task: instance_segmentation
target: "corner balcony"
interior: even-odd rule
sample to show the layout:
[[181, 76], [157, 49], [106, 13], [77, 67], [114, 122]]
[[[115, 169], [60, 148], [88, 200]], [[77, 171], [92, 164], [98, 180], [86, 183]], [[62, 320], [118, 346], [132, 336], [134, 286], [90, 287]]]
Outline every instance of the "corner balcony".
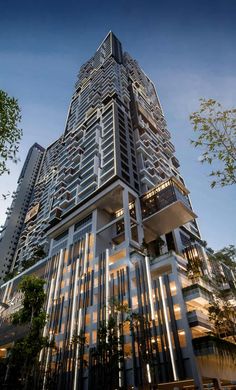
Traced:
[[185, 302], [190, 302], [200, 305], [208, 305], [210, 300], [211, 300], [211, 293], [206, 289], [200, 285], [196, 283], [196, 284], [191, 285], [182, 289]]
[[197, 217], [195, 213], [191, 209], [187, 196], [189, 192], [175, 177], [172, 177], [164, 181], [146, 193], [141, 198], [141, 203], [143, 223], [145, 229], [147, 233], [145, 237], [146, 242], [150, 242], [158, 236], [165, 234], [189, 222]]
[[190, 328], [196, 328], [196, 327], [200, 330], [205, 331], [203, 332], [208, 332], [212, 330], [211, 323], [210, 325], [208, 315], [205, 314], [199, 310], [194, 310], [187, 313], [187, 316]]

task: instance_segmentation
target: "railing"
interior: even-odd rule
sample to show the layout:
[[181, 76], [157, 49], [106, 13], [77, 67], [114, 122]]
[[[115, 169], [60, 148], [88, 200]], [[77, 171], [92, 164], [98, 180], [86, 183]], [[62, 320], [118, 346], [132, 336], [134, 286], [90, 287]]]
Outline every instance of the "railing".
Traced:
[[193, 345], [195, 353], [195, 355], [199, 356], [204, 355], [212, 355], [212, 354], [221, 356], [221, 359], [223, 355], [227, 355], [231, 357], [235, 357], [236, 355], [236, 346], [235, 344], [225, 340], [216, 337], [211, 335], [207, 335], [202, 337], [193, 339]]
[[187, 313], [187, 316], [190, 326], [200, 325], [204, 327], [209, 330], [211, 330], [211, 325], [209, 322], [209, 316], [203, 313], [199, 310], [194, 310], [192, 311]]
[[184, 297], [189, 299], [191, 297], [200, 296], [204, 298], [209, 301], [211, 298], [211, 293], [206, 289], [197, 283], [186, 287], [182, 289]]
[[190, 204], [187, 197], [188, 191], [176, 178], [173, 177], [161, 183], [151, 190], [144, 194], [141, 198], [141, 202], [142, 212], [143, 218], [146, 218], [151, 215], [161, 210], [165, 207], [179, 200], [183, 202], [188, 208], [190, 208]]

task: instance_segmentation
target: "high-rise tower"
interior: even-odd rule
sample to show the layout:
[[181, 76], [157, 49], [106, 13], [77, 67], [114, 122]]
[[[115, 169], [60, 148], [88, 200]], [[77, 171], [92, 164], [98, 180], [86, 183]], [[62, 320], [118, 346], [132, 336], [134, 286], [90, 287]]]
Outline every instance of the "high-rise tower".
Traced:
[[30, 149], [18, 180], [18, 185], [16, 191], [13, 195], [13, 201], [7, 213], [7, 218], [4, 226], [3, 227], [0, 239], [0, 285], [2, 282], [4, 277], [10, 270], [16, 249], [21, 232], [25, 221], [25, 217], [28, 209], [35, 182], [39, 169], [44, 150], [41, 146], [35, 143]]
[[[21, 269], [22, 259], [29, 260], [34, 244], [42, 245], [48, 256], [24, 273], [37, 272], [47, 280], [47, 296], [46, 309], [49, 319], [43, 334], [55, 339], [57, 349], [55, 353], [46, 348], [40, 355], [44, 388], [48, 380], [55, 381], [57, 389], [98, 388], [147, 388], [154, 385], [164, 389], [172, 389], [186, 385], [190, 389], [203, 387], [203, 383], [226, 378], [234, 379], [232, 360], [214, 370], [214, 361], [210, 359], [211, 351], [203, 352], [202, 347], [211, 328], [207, 315], [207, 306], [214, 287], [203, 283], [201, 278], [212, 280], [215, 270], [203, 247], [185, 184], [178, 169], [179, 165], [154, 85], [134, 60], [122, 50], [121, 44], [113, 33], [109, 33], [97, 50], [94, 56], [81, 67], [70, 106], [64, 134], [46, 150], [29, 211], [38, 204], [38, 212], [34, 219], [26, 221], [15, 256], [15, 268]], [[19, 280], [19, 276], [2, 287], [2, 300], [5, 304], [11, 301]], [[200, 358], [204, 354], [208, 357], [208, 367], [212, 364], [209, 376]], [[112, 316], [113, 324], [105, 338], [100, 327], [109, 327]], [[125, 321], [127, 308], [129, 312], [129, 327]], [[228, 280], [234, 286], [235, 277], [231, 274]], [[81, 340], [87, 341], [81, 347]], [[111, 339], [115, 342], [111, 349]], [[5, 343], [10, 342], [6, 335]]]
[[[181, 212], [176, 213], [182, 218], [176, 219], [164, 212], [165, 224], [159, 217], [159, 224], [164, 227], [151, 233], [153, 221], [147, 222], [144, 230], [145, 240], [151, 241], [163, 234], [167, 234], [164, 241], [169, 248], [181, 250], [193, 239], [199, 238], [199, 233], [187, 195], [183, 180], [178, 170], [179, 164], [174, 154], [174, 149], [154, 85], [137, 64], [127, 53], [123, 53], [121, 45], [113, 33], [109, 33], [92, 58], [81, 67], [70, 106], [64, 135], [46, 150], [43, 165], [36, 184], [35, 195], [29, 208], [39, 203], [42, 211], [26, 226], [17, 251], [15, 267], [32, 254], [30, 250], [36, 243], [47, 247], [45, 240], [45, 227], [55, 225], [88, 198], [94, 195], [119, 178], [134, 191], [137, 197], [146, 193], [160, 183], [172, 178], [184, 201]], [[143, 240], [140, 223], [133, 226], [132, 232], [139, 244]], [[145, 196], [140, 201], [145, 203]], [[181, 229], [173, 231], [183, 225]]]

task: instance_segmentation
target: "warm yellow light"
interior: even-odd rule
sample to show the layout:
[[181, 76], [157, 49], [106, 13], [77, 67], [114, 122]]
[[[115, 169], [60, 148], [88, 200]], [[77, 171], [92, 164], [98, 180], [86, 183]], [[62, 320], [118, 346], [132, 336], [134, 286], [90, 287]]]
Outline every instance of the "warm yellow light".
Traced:
[[180, 307], [174, 307], [174, 311], [180, 311]]

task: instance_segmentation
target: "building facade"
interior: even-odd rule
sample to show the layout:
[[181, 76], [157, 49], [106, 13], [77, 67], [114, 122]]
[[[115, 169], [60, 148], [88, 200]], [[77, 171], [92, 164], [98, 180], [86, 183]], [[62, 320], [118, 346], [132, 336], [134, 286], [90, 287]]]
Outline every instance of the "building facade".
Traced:
[[17, 246], [18, 242], [25, 220], [37, 176], [40, 166], [44, 150], [41, 146], [35, 143], [30, 149], [18, 180], [18, 186], [13, 196], [13, 200], [11, 206], [7, 211], [7, 218], [1, 232], [0, 243], [0, 286], [6, 274], [10, 271]]
[[[34, 266], [2, 286], [2, 302], [8, 305], [14, 298], [19, 280], [24, 274], [36, 272], [46, 279], [47, 300], [45, 308], [49, 319], [43, 333], [56, 342], [57, 350], [46, 348], [40, 355], [42, 371], [41, 388], [47, 388], [49, 381], [56, 389], [127, 388], [189, 389], [218, 388], [232, 384], [236, 377], [233, 357], [227, 351], [227, 343], [233, 344], [230, 336], [224, 340], [225, 356], [223, 362], [216, 358], [218, 345], [210, 335], [213, 330], [208, 318], [208, 303], [214, 298], [215, 284], [211, 281], [219, 270], [203, 247], [196, 219], [184, 181], [178, 169], [179, 165], [154, 85], [134, 60], [122, 50], [121, 44], [113, 33], [109, 33], [92, 58], [81, 67], [70, 105], [64, 135], [46, 150], [29, 211], [37, 206], [37, 215], [26, 222], [17, 247], [13, 268], [20, 270], [22, 261], [29, 259], [35, 243], [43, 248], [48, 255]], [[230, 285], [235, 286], [235, 275], [221, 266], [222, 277], [230, 295]], [[14, 306], [1, 309], [5, 320], [3, 329], [7, 329], [8, 317]], [[12, 339], [5, 330], [2, 344], [6, 348]]]

